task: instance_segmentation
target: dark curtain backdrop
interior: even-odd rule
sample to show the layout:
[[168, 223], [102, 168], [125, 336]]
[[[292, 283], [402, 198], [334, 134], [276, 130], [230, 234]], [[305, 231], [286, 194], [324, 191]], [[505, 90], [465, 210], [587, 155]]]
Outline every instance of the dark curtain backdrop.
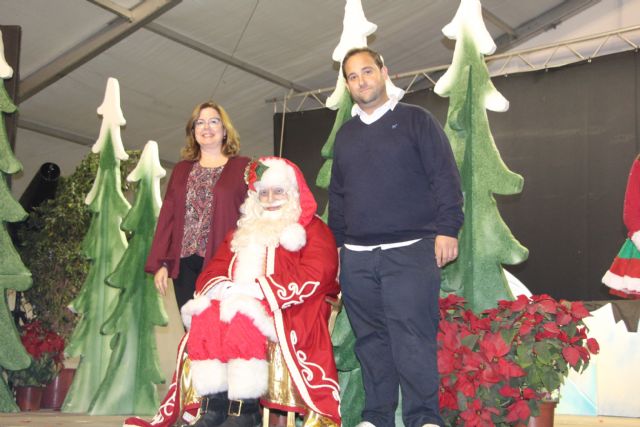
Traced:
[[[623, 242], [626, 233], [622, 220], [622, 205], [629, 168], [639, 149], [640, 54], [632, 51], [594, 59], [591, 63], [583, 63], [550, 70], [494, 78], [494, 85], [510, 102], [510, 109], [504, 113], [487, 112], [496, 144], [507, 166], [524, 177], [524, 187], [521, 194], [513, 196], [496, 196], [501, 214], [514, 236], [531, 251], [529, 259], [518, 266], [504, 266], [516, 276], [534, 293], [547, 293], [555, 297], [573, 300], [599, 300], [612, 298], [600, 280]], [[324, 109], [286, 114], [282, 155], [300, 165], [309, 183], [313, 184], [323, 160], [320, 156], [320, 150], [332, 127], [336, 112]], [[449, 100], [438, 97], [430, 89], [406, 95], [403, 101], [424, 106], [444, 124]], [[274, 114], [274, 152], [279, 153], [282, 113]], [[326, 192], [312, 186], [321, 207], [326, 203]]]

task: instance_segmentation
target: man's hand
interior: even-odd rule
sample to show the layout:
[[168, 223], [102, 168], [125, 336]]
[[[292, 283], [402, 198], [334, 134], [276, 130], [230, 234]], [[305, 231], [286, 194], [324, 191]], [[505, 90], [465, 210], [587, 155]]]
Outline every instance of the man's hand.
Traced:
[[164, 266], [157, 270], [154, 276], [154, 284], [157, 290], [161, 295], [165, 296], [168, 283], [168, 269]]
[[435, 239], [435, 251], [436, 263], [439, 268], [443, 267], [448, 263], [456, 259], [458, 255], [458, 242], [457, 238], [442, 235], [438, 235]]

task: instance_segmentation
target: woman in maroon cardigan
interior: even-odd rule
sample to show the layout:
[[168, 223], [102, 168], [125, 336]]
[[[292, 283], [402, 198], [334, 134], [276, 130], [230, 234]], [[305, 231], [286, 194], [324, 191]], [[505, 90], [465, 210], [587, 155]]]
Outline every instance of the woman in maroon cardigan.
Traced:
[[195, 107], [186, 126], [186, 144], [181, 153], [183, 160], [175, 165], [168, 184], [152, 245], [144, 270], [154, 275], [155, 286], [161, 294], [165, 295], [169, 276], [173, 279], [174, 289], [179, 308], [193, 296], [196, 280], [202, 268], [213, 255], [227, 233], [236, 226], [239, 215], [239, 208], [246, 196], [247, 186], [244, 180], [244, 171], [250, 159], [238, 155], [240, 147], [239, 136], [224, 108], [212, 102], [205, 102]]

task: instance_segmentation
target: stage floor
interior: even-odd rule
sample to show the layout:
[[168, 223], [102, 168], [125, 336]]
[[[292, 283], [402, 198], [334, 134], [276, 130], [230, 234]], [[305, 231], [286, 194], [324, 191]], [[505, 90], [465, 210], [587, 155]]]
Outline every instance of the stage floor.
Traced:
[[[81, 426], [102, 427], [120, 427], [125, 417], [121, 416], [94, 416], [63, 414], [59, 412], [49, 411], [39, 411], [30, 413], [0, 414], [0, 427], [22, 427], [26, 426], [33, 427]], [[554, 425], [554, 427], [589, 427], [593, 426], [616, 427], [629, 427], [633, 426], [640, 427], [640, 419], [636, 418], [604, 417], [588, 417], [578, 416], [556, 415]]]

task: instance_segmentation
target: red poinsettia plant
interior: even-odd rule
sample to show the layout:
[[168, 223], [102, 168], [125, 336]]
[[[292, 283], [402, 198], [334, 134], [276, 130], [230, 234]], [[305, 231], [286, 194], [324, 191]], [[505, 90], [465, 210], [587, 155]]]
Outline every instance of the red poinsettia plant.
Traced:
[[63, 366], [64, 351], [65, 345], [64, 339], [57, 333], [44, 327], [40, 321], [34, 320], [22, 325], [20, 337], [23, 345], [32, 358], [31, 364], [28, 368], [16, 371], [8, 371], [9, 380], [15, 386], [43, 386], [47, 384], [59, 373]]
[[443, 417], [449, 425], [470, 427], [483, 426], [509, 426], [526, 423], [530, 416], [538, 414], [538, 402], [559, 389], [571, 368], [581, 373], [588, 365], [591, 355], [600, 351], [596, 340], [587, 336], [587, 328], [582, 319], [590, 315], [581, 302], [557, 301], [547, 295], [528, 297], [520, 296], [514, 301], [500, 301], [497, 307], [485, 311], [478, 315], [465, 307], [464, 299], [454, 295], [450, 295], [440, 301], [441, 320], [438, 336], [438, 367], [440, 375], [440, 406]]

